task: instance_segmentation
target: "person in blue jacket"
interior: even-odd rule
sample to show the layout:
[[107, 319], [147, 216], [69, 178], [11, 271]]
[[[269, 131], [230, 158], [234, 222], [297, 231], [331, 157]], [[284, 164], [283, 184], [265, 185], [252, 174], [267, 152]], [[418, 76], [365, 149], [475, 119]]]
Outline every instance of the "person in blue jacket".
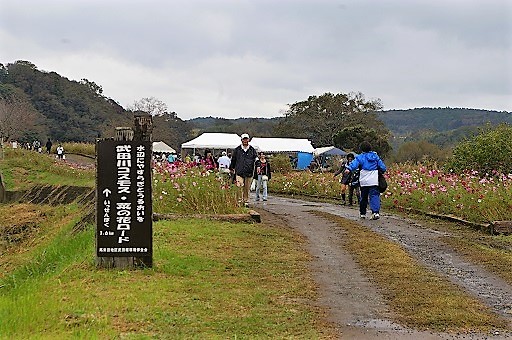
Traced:
[[368, 204], [369, 203], [372, 214], [371, 219], [375, 220], [380, 218], [380, 193], [378, 187], [378, 171], [385, 172], [387, 169], [384, 163], [377, 153], [373, 151], [370, 142], [365, 141], [360, 144], [361, 153], [349, 164], [347, 166], [346, 172], [348, 173], [357, 169], [360, 169], [360, 174], [359, 179], [361, 195], [360, 208], [360, 216], [362, 219], [366, 218], [366, 212]]

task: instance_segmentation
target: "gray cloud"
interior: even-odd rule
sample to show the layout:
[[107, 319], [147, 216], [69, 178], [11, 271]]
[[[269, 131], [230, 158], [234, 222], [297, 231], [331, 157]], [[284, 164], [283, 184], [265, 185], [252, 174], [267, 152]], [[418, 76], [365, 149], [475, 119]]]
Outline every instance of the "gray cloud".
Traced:
[[219, 1], [130, 1], [0, 0], [0, 63], [9, 63], [19, 59], [31, 61], [41, 69], [56, 72], [71, 79], [87, 78], [103, 86], [105, 94], [126, 106], [143, 97], [154, 96], [162, 100], [182, 118], [208, 115], [228, 117], [251, 116], [277, 116], [289, 104], [326, 92], [362, 91], [368, 98], [381, 98], [386, 108], [409, 108], [421, 106], [444, 106], [512, 110], [512, 3], [498, 0], [400, 1], [357, 0], [341, 1], [320, 0], [248, 1], [223, 0]]

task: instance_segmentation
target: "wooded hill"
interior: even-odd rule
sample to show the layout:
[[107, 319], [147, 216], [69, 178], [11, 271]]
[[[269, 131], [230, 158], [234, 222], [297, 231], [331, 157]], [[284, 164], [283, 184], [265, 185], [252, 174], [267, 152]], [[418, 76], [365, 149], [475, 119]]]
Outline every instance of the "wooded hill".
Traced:
[[[454, 145], [461, 140], [478, 132], [480, 128], [487, 124], [496, 125], [503, 123], [512, 124], [512, 113], [504, 111], [495, 111], [461, 108], [416, 108], [407, 110], [390, 110], [378, 112], [378, 118], [383, 121], [386, 126], [397, 140], [393, 145], [396, 146], [404, 141], [421, 140], [426, 140], [441, 147]], [[252, 135], [264, 137], [269, 136], [277, 136], [272, 131], [282, 117], [269, 119], [253, 118], [227, 119], [209, 117], [205, 118], [196, 118], [189, 121], [200, 131], [242, 133], [241, 131], [246, 131]]]
[[416, 108], [407, 110], [391, 110], [379, 112], [378, 116], [392, 132], [395, 137], [400, 137], [404, 140], [426, 140], [434, 144], [441, 146], [447, 146], [452, 145], [464, 138], [472, 135], [478, 132], [479, 128], [487, 124], [496, 125], [503, 123], [512, 124], [512, 113], [504, 111], [493, 111], [463, 108]]
[[[5, 118], [0, 105], [0, 132], [4, 138], [16, 139], [29, 142], [38, 139], [44, 142], [48, 138], [62, 142], [70, 141], [93, 142], [96, 138], [113, 137], [115, 126], [132, 126], [134, 112], [124, 108], [113, 99], [105, 97], [101, 87], [92, 81], [85, 79], [78, 81], [70, 80], [54, 72], [39, 71], [34, 64], [27, 61], [18, 61], [12, 64], [0, 65], [0, 104], [5, 103], [14, 96], [29, 105], [22, 110], [31, 111], [30, 119], [11, 118], [9, 129], [5, 129], [9, 116]], [[508, 112], [504, 112], [459, 108], [417, 108], [408, 110], [391, 110], [379, 112], [378, 117], [396, 137], [403, 141], [406, 137], [410, 140], [424, 139], [442, 146], [452, 144], [486, 124], [512, 123], [512, 115]], [[268, 137], [280, 137], [274, 129], [284, 117], [268, 118], [247, 118], [231, 119], [208, 117], [184, 121], [175, 113], [154, 117], [154, 140], [162, 140], [178, 150], [182, 143], [204, 132], [248, 133], [253, 136]]]
[[[0, 132], [4, 139], [15, 139], [21, 142], [31, 142], [35, 139], [45, 142], [47, 138], [61, 142], [94, 142], [96, 138], [103, 138], [114, 137], [116, 126], [133, 126], [133, 120], [134, 112], [127, 110], [117, 103], [114, 99], [103, 96], [101, 87], [93, 82], [86, 79], [79, 81], [70, 80], [54, 72], [46, 72], [38, 70], [34, 64], [26, 61], [17, 61], [16, 63], [4, 65], [0, 64], [0, 104], [4, 104], [0, 109]], [[153, 135], [155, 140], [164, 140], [171, 145], [176, 148], [189, 139], [190, 135], [189, 125], [174, 114], [154, 117], [154, 128]], [[24, 114], [19, 113], [14, 116], [15, 109], [21, 106]], [[31, 119], [26, 119], [28, 114]], [[22, 119], [25, 124], [20, 124]]]

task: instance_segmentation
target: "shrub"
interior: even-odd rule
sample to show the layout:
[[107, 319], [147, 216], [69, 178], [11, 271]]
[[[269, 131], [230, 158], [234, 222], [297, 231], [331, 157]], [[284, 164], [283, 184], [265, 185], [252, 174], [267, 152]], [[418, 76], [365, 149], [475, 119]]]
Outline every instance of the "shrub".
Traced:
[[415, 141], [407, 142], [401, 145], [394, 156], [394, 161], [401, 163], [409, 161], [416, 162], [427, 161], [442, 161], [446, 159], [446, 152], [442, 150], [436, 145], [423, 140], [421, 141]]
[[505, 124], [501, 124], [496, 127], [486, 126], [477, 136], [462, 142], [455, 147], [453, 151], [453, 155], [447, 163], [447, 167], [452, 170], [459, 172], [466, 170], [475, 170], [481, 173], [490, 173], [497, 172], [510, 173], [512, 170], [512, 126]]
[[[86, 155], [95, 156], [95, 144], [93, 143], [63, 143], [63, 146], [66, 153], [73, 153]], [[58, 146], [54, 145], [53, 147], [55, 148]]]
[[287, 154], [276, 154], [272, 156], [271, 161], [271, 168], [273, 172], [286, 173], [292, 171], [292, 166], [290, 162], [290, 160]]

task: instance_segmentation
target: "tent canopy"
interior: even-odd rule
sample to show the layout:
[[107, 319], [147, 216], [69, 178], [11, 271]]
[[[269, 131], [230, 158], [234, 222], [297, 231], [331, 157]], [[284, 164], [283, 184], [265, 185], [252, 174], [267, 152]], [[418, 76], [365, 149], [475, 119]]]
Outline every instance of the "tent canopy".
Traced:
[[192, 140], [181, 145], [182, 149], [207, 149], [205, 148], [214, 149], [233, 149], [241, 144], [241, 140], [240, 136], [236, 134], [224, 133], [204, 133]]
[[313, 153], [314, 149], [311, 143], [308, 139], [280, 138], [273, 138], [253, 137], [250, 143], [253, 147], [259, 151], [266, 152], [296, 152]]
[[157, 141], [159, 142], [153, 142], [153, 152], [169, 153], [176, 154], [176, 150], [175, 150], [171, 147], [162, 141]]
[[[276, 153], [281, 152], [298, 152], [313, 153], [314, 149], [309, 140], [305, 139], [283, 138], [273, 138], [253, 137], [250, 142], [250, 143], [256, 150], [264, 152], [272, 152]], [[238, 134], [220, 133], [204, 133], [194, 139], [181, 145], [182, 149], [190, 148], [197, 149], [233, 149], [241, 144], [241, 138]]]
[[318, 157], [318, 156], [323, 155], [338, 155], [343, 156], [347, 155], [347, 152], [333, 146], [327, 146], [329, 147], [324, 147], [316, 148], [314, 151], [314, 155]]

